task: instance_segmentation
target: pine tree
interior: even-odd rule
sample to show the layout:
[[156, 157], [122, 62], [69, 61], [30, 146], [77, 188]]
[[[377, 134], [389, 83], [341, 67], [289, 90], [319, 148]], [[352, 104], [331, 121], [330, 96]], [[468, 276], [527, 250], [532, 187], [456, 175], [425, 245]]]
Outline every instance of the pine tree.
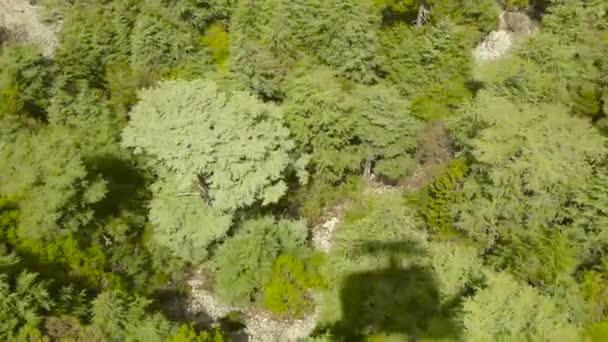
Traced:
[[43, 129], [35, 133], [26, 131], [20, 132], [12, 142], [0, 142], [4, 145], [0, 152], [0, 164], [9, 166], [0, 169], [0, 188], [2, 192], [18, 195], [22, 215], [19, 226], [19, 234], [23, 236], [36, 237], [49, 237], [76, 232], [91, 221], [93, 214], [92, 205], [102, 200], [106, 192], [106, 183], [98, 176], [88, 173], [84, 160], [82, 142], [86, 140], [76, 131], [72, 132], [63, 127], [58, 126]]
[[360, 146], [366, 162], [374, 162], [374, 172], [394, 181], [407, 174], [414, 164], [414, 155], [417, 149], [418, 135], [422, 128], [421, 121], [411, 115], [408, 109], [410, 103], [403, 99], [394, 88], [381, 84], [373, 86], [357, 86], [350, 95], [354, 100], [353, 107], [356, 111], [352, 114], [356, 120], [356, 129], [355, 138], [361, 140]]
[[41, 323], [43, 313], [47, 312], [51, 309], [53, 302], [47, 290], [47, 284], [36, 279], [36, 274], [24, 271], [13, 279], [9, 279], [5, 274], [0, 275], [0, 337], [6, 340], [12, 340], [20, 329], [27, 329], [28, 326], [34, 328]]
[[331, 182], [339, 181], [349, 174], [360, 174], [365, 167], [369, 170], [371, 164], [376, 163], [376, 172], [390, 179], [397, 179], [408, 172], [413, 164], [413, 158], [417, 145], [417, 134], [421, 128], [421, 122], [409, 114], [407, 101], [400, 97], [394, 89], [381, 84], [373, 86], [356, 85], [349, 81], [333, 77], [331, 70], [323, 68], [294, 75], [286, 85], [287, 96], [285, 102], [286, 119], [300, 148], [311, 154], [311, 160], [321, 178]]
[[466, 299], [463, 305], [463, 321], [466, 339], [472, 341], [507, 340], [527, 340], [542, 341], [567, 340], [577, 340], [578, 336], [577, 327], [568, 321], [568, 313], [561, 310], [553, 298], [543, 296], [530, 286], [516, 282], [512, 277], [501, 273], [489, 273], [487, 275], [487, 283], [485, 288], [479, 289], [475, 295]]
[[194, 51], [195, 47], [195, 42], [193, 37], [189, 31], [171, 22], [155, 10], [148, 10], [140, 13], [134, 25], [131, 37], [131, 65], [136, 69], [147, 70], [151, 71], [158, 70], [170, 69], [184, 59], [187, 54]]
[[158, 313], [150, 313], [147, 308], [152, 302], [136, 295], [134, 296], [119, 290], [109, 290], [99, 294], [92, 302], [92, 325], [100, 330], [109, 341], [150, 341], [157, 342], [166, 341], [168, 337], [173, 335], [176, 331], [175, 327], [164, 317]]
[[[588, 242], [596, 239], [596, 234], [583, 219], [591, 215], [596, 215], [596, 220], [603, 220], [604, 215], [596, 208], [601, 207], [602, 196], [585, 197], [585, 193], [591, 194], [593, 190], [589, 188], [594, 177], [594, 166], [605, 157], [607, 152], [603, 138], [586, 120], [570, 116], [562, 106], [547, 106], [538, 107], [513, 105], [504, 100], [483, 94], [478, 99], [477, 108], [464, 115], [461, 122], [468, 127], [483, 127], [473, 139], [465, 138], [465, 149], [470, 152], [471, 172], [462, 189], [462, 197], [452, 208], [456, 226], [494, 253], [498, 264], [512, 269], [525, 280], [541, 285], [553, 285], [558, 275], [567, 276], [575, 269], [576, 263], [584, 254]], [[536, 250], [533, 254], [528, 253], [530, 249]]]

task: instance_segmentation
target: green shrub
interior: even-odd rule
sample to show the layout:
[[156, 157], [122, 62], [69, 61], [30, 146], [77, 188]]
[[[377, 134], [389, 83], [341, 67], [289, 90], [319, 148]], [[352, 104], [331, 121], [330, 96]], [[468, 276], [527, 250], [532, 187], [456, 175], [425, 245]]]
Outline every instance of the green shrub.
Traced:
[[174, 336], [170, 337], [167, 342], [222, 342], [226, 341], [223, 332], [217, 328], [209, 331], [202, 331], [198, 332], [192, 324], [182, 324], [179, 329], [178, 333]]
[[605, 274], [596, 270], [587, 270], [583, 276], [583, 288], [586, 301], [591, 305], [591, 311], [594, 320], [600, 320], [606, 318], [606, 314], [608, 313], [608, 280]]
[[17, 235], [17, 227], [19, 216], [19, 211], [15, 202], [0, 197], [0, 242], [8, 244], [22, 258], [24, 263], [43, 275], [52, 275], [63, 270], [68, 270], [70, 275], [85, 282], [89, 286], [97, 286], [100, 282], [104, 272], [105, 256], [101, 246], [94, 246], [86, 247], [73, 235], [62, 236], [54, 239], [40, 239], [21, 237]]
[[303, 260], [294, 256], [283, 254], [278, 257], [274, 263], [272, 277], [269, 283], [264, 286], [264, 305], [271, 311], [276, 314], [297, 317], [304, 313], [313, 309], [314, 304], [309, 292], [311, 288], [319, 288], [324, 286], [324, 279], [318, 274], [318, 269], [322, 260], [321, 256], [315, 256], [308, 260]]
[[395, 86], [401, 94], [412, 99], [410, 108], [413, 115], [422, 118], [429, 119], [448, 115], [464, 101], [473, 97], [473, 92], [468, 87], [468, 82], [471, 78], [473, 67], [472, 57], [469, 51], [474, 46], [475, 40], [470, 38], [471, 32], [464, 27], [456, 25], [452, 22], [444, 21], [432, 26], [428, 26], [421, 30], [416, 29], [405, 23], [400, 23], [389, 27], [381, 32], [378, 57], [383, 70], [387, 72], [387, 80]]
[[0, 116], [9, 115], [17, 115], [21, 114], [24, 108], [24, 101], [20, 91], [19, 86], [14, 80], [12, 80], [6, 84], [0, 84]]
[[222, 300], [233, 303], [245, 305], [256, 299], [259, 289], [272, 278], [273, 264], [276, 257], [283, 253], [297, 253], [305, 247], [307, 232], [304, 222], [276, 221], [269, 217], [246, 221], [236, 234], [219, 247], [213, 263], [216, 268], [215, 279], [215, 291]]
[[505, 0], [505, 6], [508, 8], [521, 8], [526, 7], [530, 5], [530, 0]]
[[217, 22], [210, 26], [206, 29], [204, 34], [201, 38], [201, 42], [211, 50], [214, 59], [217, 64], [221, 65], [225, 63], [228, 58], [229, 54], [229, 34], [225, 30], [221, 23]]
[[433, 181], [428, 188], [428, 196], [426, 208], [424, 211], [424, 215], [427, 225], [431, 231], [445, 233], [453, 231], [451, 214], [450, 213], [450, 204], [457, 199], [458, 194], [456, 190], [459, 182], [463, 180], [468, 168], [466, 162], [462, 159], [456, 159], [448, 164], [447, 168], [444, 174]]
[[53, 74], [49, 60], [43, 57], [38, 47], [31, 45], [16, 45], [8, 46], [0, 51], [0, 117], [4, 115], [27, 115], [31, 117], [39, 119], [44, 117], [45, 113], [44, 109], [48, 104], [50, 89], [49, 85]]
[[582, 341], [589, 342], [602, 342], [608, 340], [608, 321], [597, 322], [592, 324], [585, 328], [584, 333], [583, 331]]
[[362, 191], [364, 186], [362, 177], [358, 176], [351, 176], [344, 182], [337, 185], [321, 181], [317, 181], [311, 182], [309, 187], [301, 189], [297, 195], [300, 203], [300, 214], [309, 220], [313, 224], [319, 223], [323, 219], [324, 211], [328, 208], [333, 207], [345, 202], [353, 201], [360, 197]]
[[12, 241], [12, 243], [18, 253], [24, 256], [24, 261], [28, 260], [35, 264], [39, 264], [41, 271], [46, 268], [45, 264], [55, 264], [68, 270], [71, 276], [81, 279], [89, 286], [94, 287], [100, 284], [104, 272], [105, 256], [101, 246], [84, 247], [74, 236], [70, 235], [50, 240], [39, 239], [21, 238]]
[[0, 195], [0, 241], [5, 242], [7, 237], [7, 233], [16, 231], [16, 227], [18, 222], [19, 215], [19, 211], [17, 206], [15, 202], [3, 195]]
[[118, 110], [127, 111], [137, 102], [137, 91], [139, 87], [151, 85], [158, 78], [152, 73], [138, 72], [132, 69], [129, 63], [125, 62], [119, 62], [108, 66], [106, 72], [106, 79], [108, 84], [109, 98], [110, 103]]

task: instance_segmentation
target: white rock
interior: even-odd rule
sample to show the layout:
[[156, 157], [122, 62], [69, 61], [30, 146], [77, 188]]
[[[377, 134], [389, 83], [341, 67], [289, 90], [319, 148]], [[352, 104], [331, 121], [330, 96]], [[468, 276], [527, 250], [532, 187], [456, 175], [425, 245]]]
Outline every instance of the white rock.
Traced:
[[31, 42], [36, 44], [40, 44], [45, 55], [51, 55], [58, 43], [56, 33], [59, 29], [59, 25], [50, 26], [43, 23], [39, 15], [40, 7], [32, 5], [28, 0], [0, 0], [0, 26], [3, 26], [8, 32], [8, 36], [9, 40], [20, 42]]
[[505, 30], [500, 30], [496, 31], [492, 31], [484, 40], [480, 45], [476, 47], [474, 54], [479, 60], [484, 61], [489, 61], [497, 59], [502, 57], [506, 55], [512, 47], [513, 43], [512, 32]]
[[333, 232], [340, 221], [337, 217], [333, 217], [325, 222], [319, 226], [314, 227], [312, 230], [312, 243], [315, 248], [319, 250], [327, 252], [331, 248], [332, 244], [332, 240]]

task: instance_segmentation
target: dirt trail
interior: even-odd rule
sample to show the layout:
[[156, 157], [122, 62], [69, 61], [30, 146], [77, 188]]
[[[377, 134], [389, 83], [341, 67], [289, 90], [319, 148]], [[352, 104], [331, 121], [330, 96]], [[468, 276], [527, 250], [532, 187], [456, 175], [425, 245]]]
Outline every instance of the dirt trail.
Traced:
[[5, 32], [3, 34], [7, 40], [17, 42], [31, 42], [40, 45], [45, 55], [51, 55], [58, 43], [56, 36], [59, 27], [48, 25], [42, 22], [40, 16], [40, 6], [31, 5], [28, 0], [0, 0], [0, 27], [3, 27]]

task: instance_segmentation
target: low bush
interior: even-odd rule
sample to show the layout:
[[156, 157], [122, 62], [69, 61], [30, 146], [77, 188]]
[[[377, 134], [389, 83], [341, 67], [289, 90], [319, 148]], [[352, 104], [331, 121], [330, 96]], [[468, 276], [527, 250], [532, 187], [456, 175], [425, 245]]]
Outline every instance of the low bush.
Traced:
[[284, 254], [278, 257], [274, 263], [272, 277], [269, 283], [264, 286], [264, 304], [270, 311], [276, 314], [297, 317], [304, 313], [313, 309], [314, 304], [309, 290], [313, 288], [319, 288], [324, 286], [324, 280], [319, 274], [318, 269], [323, 258], [318, 255], [307, 260], [300, 259], [292, 255]]

